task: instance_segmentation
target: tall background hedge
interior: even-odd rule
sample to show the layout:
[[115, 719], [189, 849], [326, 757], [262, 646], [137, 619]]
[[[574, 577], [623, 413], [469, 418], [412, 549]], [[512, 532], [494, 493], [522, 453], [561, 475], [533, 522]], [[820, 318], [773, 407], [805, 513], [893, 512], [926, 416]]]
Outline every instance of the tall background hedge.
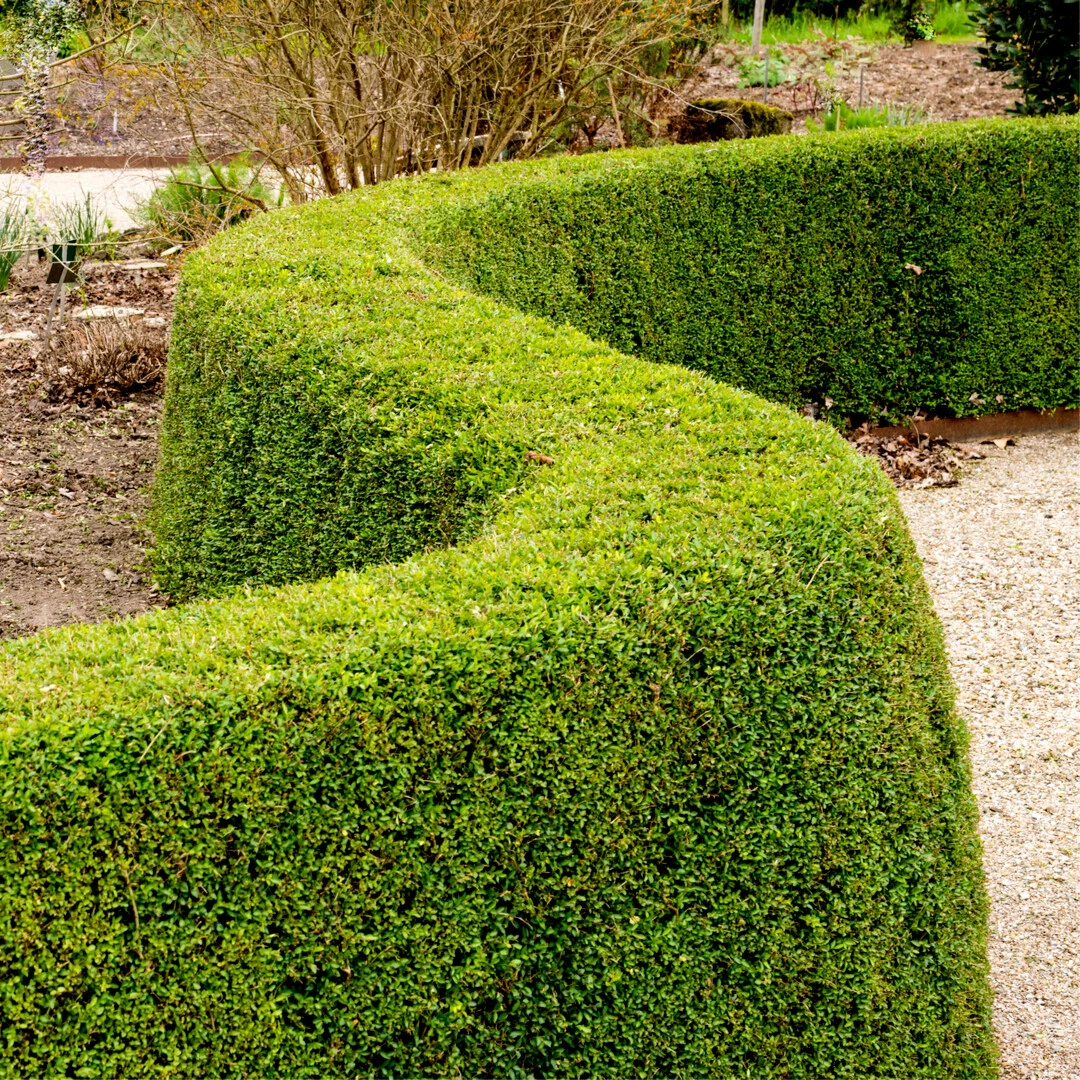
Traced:
[[762, 140], [734, 155], [714, 147], [692, 154], [638, 159], [620, 168], [553, 167], [548, 174], [502, 188], [497, 173], [472, 198], [447, 202], [426, 219], [431, 257], [483, 291], [657, 361], [680, 363], [792, 406], [829, 401], [838, 421], [901, 420], [916, 411], [959, 416], [1021, 408], [1080, 404], [1080, 238], [1075, 164], [1080, 150], [1080, 124], [936, 125], [874, 137], [859, 132], [791, 141]]
[[[895, 496], [874, 462], [857, 457], [830, 428], [678, 365], [652, 363], [465, 285], [484, 276], [484, 236], [516, 258], [524, 308], [569, 295], [567, 270], [600, 255], [568, 227], [547, 234], [550, 281], [504, 225], [543, 240], [525, 209], [601, 235], [591, 210], [605, 189], [613, 207], [677, 206], [688, 219], [604, 234], [607, 253], [660, 306], [643, 266], [698, 281], [721, 273], [704, 257], [682, 276], [654, 234], [678, 235], [692, 260], [702, 196], [754, 188], [756, 170], [802, 174], [817, 160], [869, 168], [939, 148], [936, 167], [893, 177], [866, 236], [884, 235], [888, 207], [907, 214], [911, 189], [988, 173], [997, 147], [1006, 172], [1027, 146], [1035, 190], [1076, 129], [1024, 122], [825, 142], [681, 149], [405, 183], [281, 214], [230, 233], [187, 262], [177, 305], [158, 502], [158, 571], [176, 595], [229, 594], [110, 626], [63, 628], [1, 647], [0, 1060], [11, 1075], [509, 1075], [983, 1078], [995, 1076], [985, 956], [985, 904], [963, 726], [954, 711], [941, 638]], [[818, 233], [825, 254], [852, 260], [854, 220]], [[661, 324], [628, 301], [606, 336]], [[772, 232], [741, 229], [763, 258]], [[796, 366], [812, 338], [805, 332], [787, 355]], [[1016, 219], [1015, 250], [1035, 244]]]

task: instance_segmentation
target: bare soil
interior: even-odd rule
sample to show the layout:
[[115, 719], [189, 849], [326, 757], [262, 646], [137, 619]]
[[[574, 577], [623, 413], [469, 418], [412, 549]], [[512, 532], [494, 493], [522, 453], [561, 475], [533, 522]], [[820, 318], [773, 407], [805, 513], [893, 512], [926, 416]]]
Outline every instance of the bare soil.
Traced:
[[201, 147], [213, 157], [243, 150], [224, 132], [199, 126], [193, 134], [183, 113], [169, 97], [164, 80], [143, 69], [119, 66], [102, 71], [91, 57], [73, 62], [58, 79], [53, 95], [54, 133], [51, 140], [51, 153], [61, 156], [98, 155], [166, 155], [189, 156], [194, 148], [196, 135]]
[[[977, 67], [971, 45], [935, 44], [912, 48], [896, 45], [872, 47], [853, 41], [834, 46], [824, 43], [802, 46], [774, 46], [770, 52], [774, 59], [779, 51], [789, 56], [788, 71], [799, 76], [798, 81], [769, 88], [768, 103], [792, 112], [795, 117], [794, 131], [806, 131], [806, 119], [820, 114], [831, 94], [839, 94], [854, 107], [859, 103], [860, 70], [862, 66], [863, 104], [887, 104], [920, 107], [929, 121], [951, 121], [1004, 115], [1017, 99], [1017, 91], [1004, 88], [1010, 75]], [[745, 47], [722, 47], [714, 50], [710, 58], [678, 93], [682, 100], [706, 97], [723, 97], [762, 100], [762, 87], [740, 87], [740, 62], [747, 52]]]
[[[76, 319], [45, 348], [40, 339], [53, 289], [44, 285], [44, 267], [19, 270], [2, 302], [0, 334], [0, 638], [19, 636], [64, 623], [101, 621], [139, 613], [166, 603], [153, 586], [145, 567], [147, 496], [156, 462], [161, 386], [137, 387], [129, 392], [57, 384], [55, 373], [76, 357], [86, 333]], [[93, 304], [143, 309], [147, 323], [170, 319], [177, 271], [136, 271], [104, 262], [88, 270], [85, 286], [73, 290], [68, 303], [75, 309]], [[13, 332], [38, 335], [29, 341], [2, 337]]]

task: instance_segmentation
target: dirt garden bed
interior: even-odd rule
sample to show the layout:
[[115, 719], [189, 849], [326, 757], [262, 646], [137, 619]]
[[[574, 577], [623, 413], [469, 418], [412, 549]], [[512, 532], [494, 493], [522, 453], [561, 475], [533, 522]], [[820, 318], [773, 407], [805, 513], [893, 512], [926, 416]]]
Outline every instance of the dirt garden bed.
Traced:
[[19, 636], [50, 626], [76, 622], [94, 622], [138, 613], [162, 604], [145, 568], [145, 518], [149, 486], [156, 462], [161, 380], [155, 360], [136, 360], [131, 387], [101, 371], [84, 371], [89, 338], [135, 333], [138, 349], [161, 356], [177, 277], [174, 269], [133, 270], [124, 265], [99, 264], [88, 272], [86, 285], [68, 299], [72, 307], [141, 311], [124, 320], [133, 330], [73, 318], [47, 351], [41, 340], [52, 290], [44, 285], [44, 267], [21, 271], [3, 300], [0, 336], [0, 638]]
[[[1006, 88], [1007, 73], [991, 72], [976, 66], [971, 45], [930, 43], [919, 49], [895, 45], [871, 46], [851, 40], [838, 46], [828, 42], [773, 46], [770, 51], [774, 65], [784, 52], [792, 58], [787, 71], [804, 75], [799, 81], [769, 88], [768, 103], [792, 112], [795, 117], [794, 131], [806, 131], [806, 119], [819, 115], [830, 93], [837, 93], [854, 106], [858, 104], [861, 66], [863, 103], [919, 107], [928, 121], [946, 121], [1002, 116], [1016, 102], [1017, 92]], [[762, 87], [740, 87], [740, 60], [746, 53], [745, 46], [717, 47], [695, 77], [680, 89], [681, 100], [706, 97], [733, 97], [762, 100]]]

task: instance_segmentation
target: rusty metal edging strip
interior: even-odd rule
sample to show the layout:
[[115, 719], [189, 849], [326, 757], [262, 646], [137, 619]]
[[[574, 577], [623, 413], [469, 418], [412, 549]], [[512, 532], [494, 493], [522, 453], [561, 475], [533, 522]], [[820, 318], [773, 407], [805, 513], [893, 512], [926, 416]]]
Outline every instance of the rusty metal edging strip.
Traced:
[[1044, 412], [1034, 409], [1024, 409], [978, 417], [960, 418], [931, 418], [912, 422], [908, 425], [873, 428], [871, 434], [885, 438], [912, 434], [913, 428], [922, 436], [945, 439], [954, 443], [966, 443], [995, 438], [1068, 430], [1080, 433], [1080, 409], [1060, 407]]

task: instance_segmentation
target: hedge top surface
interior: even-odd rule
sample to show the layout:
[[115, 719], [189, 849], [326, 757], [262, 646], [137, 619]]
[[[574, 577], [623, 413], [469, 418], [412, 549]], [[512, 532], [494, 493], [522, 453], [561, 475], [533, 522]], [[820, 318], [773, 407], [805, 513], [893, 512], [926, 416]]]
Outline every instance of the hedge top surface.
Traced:
[[[193, 381], [241, 386], [268, 372], [294, 390], [309, 380], [348, 428], [361, 410], [381, 451], [398, 437], [431, 442], [462, 434], [483, 446], [476, 479], [485, 531], [476, 555], [526, 534], [528, 548], [550, 527], [562, 548], [569, 496], [551, 497], [562, 490], [584, 499], [587, 527], [572, 533], [588, 540], [608, 516], [617, 524], [643, 502], [697, 515], [696, 485], [658, 446], [670, 442], [722, 464], [720, 487], [710, 493], [709, 512], [756, 529], [783, 520], [789, 500], [836, 508], [876, 506], [886, 486], [873, 465], [852, 455], [831, 433], [751, 396], [683, 370], [641, 362], [565, 326], [556, 328], [446, 279], [436, 258], [435, 239], [450, 241], [440, 255], [459, 281], [461, 264], [451, 233], [468, 217], [483, 223], [506, 199], [535, 204], [565, 190], [587, 192], [598, 179], [655, 190], [716, 166], [721, 176], [750, 184], [761, 166], [781, 164], [793, 172], [825, 156], [861, 168], [868, 144], [907, 151], [936, 143], [982, 144], [1023, 129], [1036, 142], [1047, 135], [1080, 133], [1075, 121], [990, 122], [616, 153], [501, 165], [486, 170], [414, 179], [279, 213], [250, 227], [230, 230], [187, 260], [179, 303], [170, 406], [175, 428], [186, 419], [184, 395]], [[116, 626], [62, 628], [4, 648], [17, 654], [51, 656], [58, 645], [142, 635], [142, 627], [180, 625], [205, 616], [179, 610]], [[164, 499], [192, 463], [169, 460], [166, 445]], [[194, 441], [206, 441], [208, 458], [224, 449], [208, 439], [186, 441], [174, 456], [191, 459]], [[249, 605], [239, 600], [211, 609], [226, 620]], [[525, 459], [529, 449], [556, 458], [548, 469]], [[834, 492], [822, 497], [823, 475], [835, 473]], [[207, 487], [199, 499], [209, 505], [216, 493]], [[411, 564], [379, 574], [414, 573]], [[43, 712], [51, 715], [64, 695], [57, 695]], [[431, 558], [471, 559], [464, 551]], [[613, 477], [612, 460], [626, 464]], [[665, 491], [674, 482], [678, 500]]]
[[[464, 286], [462, 267], [487, 196], [544, 177], [570, 187], [695, 175], [723, 154], [722, 177], [752, 176], [756, 164], [857, 154], [857, 141], [830, 138], [830, 145], [746, 143], [625, 155], [405, 183], [279, 214], [226, 235], [187, 261], [174, 324], [160, 487], [157, 567], [178, 596], [228, 591], [245, 581], [293, 581], [281, 588], [251, 588], [113, 625], [63, 628], [0, 647], [0, 724], [6, 761], [0, 837], [0, 1053], [13, 1072], [74, 1074], [633, 1075], [992, 1077], [984, 909], [964, 728], [954, 712], [941, 639], [895, 495], [874, 462], [859, 457], [830, 428], [679, 366], [655, 364]], [[879, 145], [908, 148], [939, 135], [886, 134]], [[962, 129], [974, 142], [997, 137], [993, 126]]]

